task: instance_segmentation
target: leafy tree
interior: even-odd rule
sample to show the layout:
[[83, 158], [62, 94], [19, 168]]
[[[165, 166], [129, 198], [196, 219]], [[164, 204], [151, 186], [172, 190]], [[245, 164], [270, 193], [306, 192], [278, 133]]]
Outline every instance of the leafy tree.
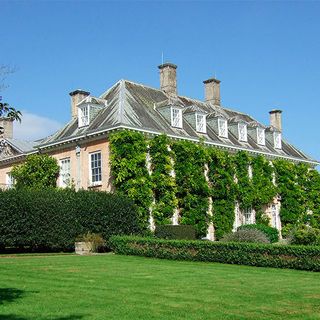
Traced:
[[0, 118], [3, 117], [9, 118], [13, 120], [21, 121], [21, 115], [22, 115], [20, 111], [17, 111], [14, 107], [10, 107], [8, 103], [4, 103], [0, 102]]
[[16, 181], [16, 188], [26, 187], [41, 188], [52, 187], [56, 187], [56, 181], [59, 174], [59, 167], [56, 159], [55, 159], [45, 154], [43, 155], [29, 155], [24, 163], [20, 165], [14, 167], [11, 172], [12, 176]]

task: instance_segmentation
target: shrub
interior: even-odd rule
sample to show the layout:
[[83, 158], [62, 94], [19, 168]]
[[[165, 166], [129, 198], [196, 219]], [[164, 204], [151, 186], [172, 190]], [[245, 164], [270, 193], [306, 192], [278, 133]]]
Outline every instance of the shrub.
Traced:
[[279, 241], [279, 233], [277, 229], [263, 224], [250, 224], [246, 225], [243, 225], [238, 228], [238, 230], [251, 229], [259, 230], [263, 232], [267, 237], [271, 243], [275, 243]]
[[106, 245], [106, 243], [102, 236], [99, 234], [88, 232], [83, 235], [79, 236], [76, 240], [78, 241], [89, 242], [91, 243], [91, 246], [92, 252], [97, 252]]
[[30, 250], [73, 250], [76, 236], [90, 232], [100, 234], [107, 241], [111, 235], [120, 234], [136, 234], [141, 231], [136, 210], [132, 202], [125, 197], [104, 192], [88, 191], [75, 191], [68, 189], [21, 189], [15, 190], [0, 191], [0, 247], [22, 248], [26, 247]]
[[286, 268], [305, 270], [320, 271], [320, 247], [292, 246], [280, 246], [268, 244], [236, 243], [230, 243], [203, 241], [171, 240], [167, 240], [152, 238], [147, 238], [124, 236], [114, 236], [110, 238], [109, 243], [114, 252], [119, 254], [132, 255], [179, 260], [215, 262], [265, 267]]
[[303, 225], [296, 229], [292, 230], [291, 234], [288, 236], [290, 244], [303, 245], [320, 245], [320, 229], [318, 229], [306, 226]]
[[59, 175], [59, 171], [60, 169], [56, 159], [46, 154], [34, 154], [26, 157], [25, 162], [19, 165], [13, 167], [11, 173], [16, 182], [15, 187], [20, 188], [28, 187], [39, 188], [56, 187], [56, 181]]
[[158, 225], [156, 226], [155, 235], [156, 237], [166, 239], [176, 239], [195, 240], [196, 238], [196, 232], [194, 226], [188, 225]]
[[270, 242], [266, 235], [262, 231], [255, 229], [240, 229], [233, 233], [232, 232], [224, 236], [220, 241], [225, 242], [238, 242], [257, 243], [270, 243]]

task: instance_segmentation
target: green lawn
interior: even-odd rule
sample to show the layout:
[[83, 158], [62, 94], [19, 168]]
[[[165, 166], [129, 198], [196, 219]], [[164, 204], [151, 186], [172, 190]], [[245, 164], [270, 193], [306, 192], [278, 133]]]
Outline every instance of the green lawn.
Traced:
[[139, 257], [107, 255], [94, 256], [57, 255], [47, 256], [0, 256], [0, 320], [37, 320], [52, 319], [56, 320], [99, 319], [103, 320], [114, 319], [122, 320], [147, 319], [256, 319], [320, 319], [320, 274], [301, 271], [237, 266], [211, 263], [171, 261]]

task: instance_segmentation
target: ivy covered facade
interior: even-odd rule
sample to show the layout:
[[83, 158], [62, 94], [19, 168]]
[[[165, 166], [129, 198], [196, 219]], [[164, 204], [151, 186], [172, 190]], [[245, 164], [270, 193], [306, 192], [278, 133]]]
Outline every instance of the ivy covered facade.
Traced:
[[199, 237], [206, 237], [212, 240], [221, 238], [225, 234], [244, 224], [259, 223], [273, 226], [279, 230], [285, 235], [289, 229], [298, 224], [308, 224], [314, 227], [320, 227], [320, 203], [319, 199], [320, 183], [320, 175], [318, 171], [305, 164], [295, 164], [286, 160], [269, 160], [262, 156], [250, 156], [245, 150], [232, 154], [201, 143], [173, 140], [164, 135], [152, 137], [139, 132], [124, 130], [111, 135], [111, 166], [116, 188], [133, 199], [143, 213], [143, 223], [153, 229], [155, 224], [180, 224], [195, 225]]

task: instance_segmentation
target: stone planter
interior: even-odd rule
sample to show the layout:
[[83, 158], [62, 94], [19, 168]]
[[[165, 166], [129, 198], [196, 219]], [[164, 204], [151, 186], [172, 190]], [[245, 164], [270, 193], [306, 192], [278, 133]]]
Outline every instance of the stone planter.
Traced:
[[84, 255], [91, 254], [92, 252], [92, 242], [75, 242], [75, 253], [80, 255]]

